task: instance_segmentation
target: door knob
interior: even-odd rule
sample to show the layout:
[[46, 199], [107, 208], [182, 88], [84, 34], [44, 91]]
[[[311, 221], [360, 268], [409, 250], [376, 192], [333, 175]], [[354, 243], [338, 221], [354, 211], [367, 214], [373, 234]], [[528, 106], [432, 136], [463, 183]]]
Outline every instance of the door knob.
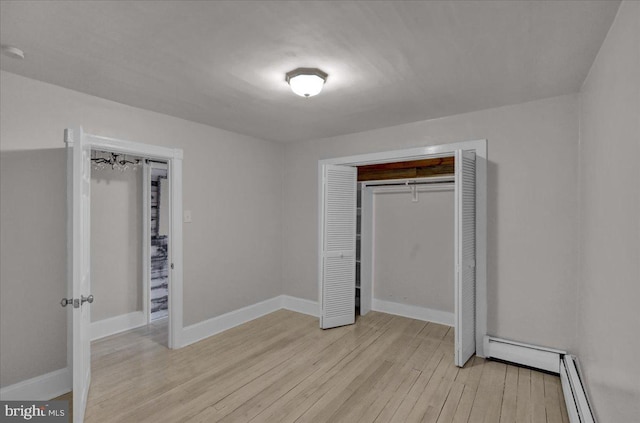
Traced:
[[91, 303], [89, 304], [93, 303], [94, 299], [94, 296], [92, 295], [90, 295], [86, 297], [85, 296], [81, 296], [81, 304], [84, 304], [86, 302]]

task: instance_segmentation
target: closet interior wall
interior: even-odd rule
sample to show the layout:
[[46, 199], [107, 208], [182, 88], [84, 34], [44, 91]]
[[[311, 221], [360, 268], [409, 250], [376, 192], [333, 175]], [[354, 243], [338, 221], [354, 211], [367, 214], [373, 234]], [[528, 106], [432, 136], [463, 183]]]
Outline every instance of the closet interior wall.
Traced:
[[373, 299], [386, 301], [450, 313], [453, 318], [454, 306], [454, 206], [453, 186], [444, 190], [418, 190], [415, 195], [407, 188], [390, 191], [374, 192], [373, 211], [374, 216], [373, 233]]

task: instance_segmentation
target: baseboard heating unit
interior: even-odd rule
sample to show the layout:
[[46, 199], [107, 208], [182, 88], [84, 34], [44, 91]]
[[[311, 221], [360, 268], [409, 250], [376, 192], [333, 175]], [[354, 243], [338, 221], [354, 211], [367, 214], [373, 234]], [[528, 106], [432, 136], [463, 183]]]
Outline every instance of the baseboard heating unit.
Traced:
[[568, 354], [564, 351], [542, 347], [486, 336], [484, 340], [484, 353], [486, 358], [492, 358], [554, 373], [560, 376], [562, 388], [570, 423], [592, 423], [596, 422], [588, 402], [587, 395], [578, 370], [575, 357]]
[[514, 363], [533, 368], [539, 369], [558, 374], [560, 373], [560, 363], [562, 356], [567, 353], [564, 351], [542, 347], [486, 336], [484, 340], [484, 352], [486, 358], [492, 358]]
[[591, 410], [581, 378], [576, 365], [576, 358], [568, 354], [563, 356], [560, 366], [560, 377], [567, 410], [569, 417], [570, 423], [595, 423], [595, 419]]

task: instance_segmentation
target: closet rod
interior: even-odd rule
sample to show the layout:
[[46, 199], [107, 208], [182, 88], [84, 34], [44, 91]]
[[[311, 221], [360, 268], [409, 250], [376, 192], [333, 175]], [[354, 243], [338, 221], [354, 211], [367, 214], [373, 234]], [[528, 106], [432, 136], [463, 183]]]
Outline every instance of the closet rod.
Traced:
[[165, 164], [166, 166], [167, 162], [166, 161], [162, 161], [151, 159], [145, 159], [145, 163], [151, 163]]
[[362, 185], [368, 187], [376, 187], [393, 186], [400, 187], [404, 186], [425, 185], [430, 185], [449, 184], [455, 181], [453, 176], [448, 177], [441, 177], [425, 179], [403, 180], [374, 181], [363, 182]]

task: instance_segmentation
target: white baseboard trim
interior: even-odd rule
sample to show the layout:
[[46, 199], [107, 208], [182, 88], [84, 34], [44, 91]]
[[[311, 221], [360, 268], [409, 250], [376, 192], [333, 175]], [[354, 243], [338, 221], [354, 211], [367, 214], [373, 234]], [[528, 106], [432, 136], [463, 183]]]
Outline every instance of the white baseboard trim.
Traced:
[[484, 353], [486, 358], [493, 358], [510, 362], [555, 373], [560, 373], [560, 361], [566, 352], [559, 350], [511, 341], [489, 336], [485, 336], [484, 341]]
[[22, 401], [46, 401], [72, 391], [72, 375], [70, 369], [67, 367], [8, 386], [0, 389], [0, 400], [7, 401], [15, 400]]
[[94, 322], [91, 323], [90, 332], [92, 341], [105, 337], [146, 325], [147, 321], [144, 311], [137, 311]]
[[560, 375], [563, 393], [570, 423], [594, 423], [595, 419], [591, 410], [584, 386], [579, 373], [580, 373], [576, 362], [576, 358], [570, 355], [564, 355], [560, 364]]
[[387, 301], [374, 298], [372, 304], [372, 310], [392, 314], [419, 320], [432, 322], [449, 326], [454, 326], [454, 315], [453, 313], [416, 306]]
[[320, 316], [319, 315], [319, 305], [317, 301], [314, 301], [296, 297], [285, 295], [281, 295], [282, 303], [282, 308], [296, 312], [316, 317]]
[[282, 303], [282, 296], [278, 296], [249, 306], [244, 307], [204, 321], [185, 327], [182, 332], [182, 347], [189, 345], [232, 328], [283, 308]]

